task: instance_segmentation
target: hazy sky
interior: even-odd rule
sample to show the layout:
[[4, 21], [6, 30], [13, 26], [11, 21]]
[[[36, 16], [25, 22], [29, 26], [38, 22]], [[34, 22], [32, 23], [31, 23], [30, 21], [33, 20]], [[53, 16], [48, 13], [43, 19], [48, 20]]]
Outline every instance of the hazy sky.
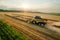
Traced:
[[0, 9], [7, 9], [12, 10], [10, 9], [15, 9], [19, 10], [23, 8], [22, 7], [21, 8], [22, 4], [29, 5], [29, 9], [28, 10], [36, 11], [45, 12], [60, 12], [60, 0], [0, 0]]

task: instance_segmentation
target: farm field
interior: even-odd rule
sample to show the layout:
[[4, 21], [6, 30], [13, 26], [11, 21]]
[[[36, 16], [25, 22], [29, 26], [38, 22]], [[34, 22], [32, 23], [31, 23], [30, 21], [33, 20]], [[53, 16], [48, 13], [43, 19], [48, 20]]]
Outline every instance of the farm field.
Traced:
[[[12, 27], [13, 29], [15, 29], [20, 32], [19, 34], [22, 33], [24, 36], [27, 36], [22, 39], [25, 40], [24, 38], [26, 38], [27, 37], [28, 39], [30, 39], [30, 40], [55, 40], [56, 39], [56, 40], [60, 40], [59, 36], [60, 37], [60, 31], [59, 31], [59, 28], [51, 25], [51, 24], [48, 25], [44, 28], [38, 25], [34, 25], [35, 24], [27, 23], [27, 22], [25, 22], [27, 18], [27, 19], [31, 17], [35, 17], [35, 16], [41, 16], [42, 18], [45, 18], [45, 19], [57, 20], [52, 22], [58, 22], [58, 24], [60, 24], [59, 22], [60, 22], [60, 16], [55, 16], [55, 15], [48, 15], [48, 14], [38, 14], [38, 13], [35, 13], [33, 14], [33, 13], [26, 13], [26, 12], [25, 13], [22, 13], [22, 12], [0, 12], [0, 19], [2, 19], [4, 22], [10, 24], [7, 26]], [[20, 40], [19, 38], [18, 39], [16, 39], [17, 37], [15, 38], [15, 35], [14, 38], [11, 39], [10, 40]], [[10, 36], [10, 34], [9, 35], [11, 38], [12, 36]], [[7, 15], [9, 15], [8, 17]], [[9, 25], [11, 25], [11, 26], [9, 26]], [[54, 34], [53, 36], [52, 34]], [[48, 37], [47, 35], [49, 35]], [[8, 30], [8, 29], [6, 28]], [[49, 21], [50, 22], [50, 21]], [[3, 28], [2, 28], [3, 29]], [[8, 32], [8, 31], [7, 32]], [[15, 33], [15, 32], [14, 32]], [[12, 35], [13, 35], [13, 34]], [[36, 38], [35, 38], [36, 37]], [[14, 38], [15, 38], [15, 39]]]
[[0, 20], [0, 40], [28, 40], [26, 37], [17, 31], [15, 30], [9, 25]]

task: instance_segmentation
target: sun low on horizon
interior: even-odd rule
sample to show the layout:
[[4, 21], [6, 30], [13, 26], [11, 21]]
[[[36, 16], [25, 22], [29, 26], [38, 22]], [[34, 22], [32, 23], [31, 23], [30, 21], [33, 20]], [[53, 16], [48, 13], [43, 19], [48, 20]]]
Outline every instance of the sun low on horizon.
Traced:
[[25, 3], [21, 5], [21, 7], [23, 10], [27, 10], [31, 7], [30, 6], [29, 4], [25, 4]]

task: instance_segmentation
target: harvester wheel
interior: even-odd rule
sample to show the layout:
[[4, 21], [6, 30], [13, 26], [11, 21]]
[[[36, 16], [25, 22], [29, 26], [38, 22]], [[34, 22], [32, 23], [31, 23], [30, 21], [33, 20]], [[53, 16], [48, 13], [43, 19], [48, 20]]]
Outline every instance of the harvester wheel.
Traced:
[[45, 26], [46, 23], [40, 22], [39, 21], [38, 25], [43, 26]]
[[36, 24], [36, 21], [32, 21], [33, 24]]

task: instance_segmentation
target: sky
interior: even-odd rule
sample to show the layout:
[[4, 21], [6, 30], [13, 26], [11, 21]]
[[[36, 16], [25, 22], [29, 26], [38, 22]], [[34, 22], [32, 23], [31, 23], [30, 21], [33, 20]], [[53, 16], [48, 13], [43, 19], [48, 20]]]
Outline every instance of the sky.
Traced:
[[23, 7], [21, 6], [26, 5], [29, 7], [25, 9], [32, 11], [44, 12], [48, 12], [52, 13], [50, 12], [60, 13], [60, 0], [0, 0], [0, 9], [15, 10], [23, 10]]

